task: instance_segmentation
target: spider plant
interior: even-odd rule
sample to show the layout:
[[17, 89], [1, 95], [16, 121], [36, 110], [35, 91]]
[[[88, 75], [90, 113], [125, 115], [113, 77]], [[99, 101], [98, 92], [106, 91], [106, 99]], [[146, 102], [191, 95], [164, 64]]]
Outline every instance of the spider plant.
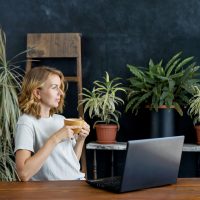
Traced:
[[128, 88], [128, 102], [126, 107], [126, 111], [130, 109], [137, 114], [138, 110], [142, 107], [149, 105], [150, 108], [157, 111], [160, 106], [164, 105], [169, 108], [173, 106], [182, 117], [183, 113], [182, 107], [187, 106], [190, 97], [193, 92], [193, 85], [199, 85], [199, 80], [197, 77], [197, 73], [200, 67], [196, 65], [193, 61], [193, 57], [181, 58], [181, 51], [172, 57], [164, 66], [162, 60], [158, 63], [154, 63], [152, 59], [150, 59], [149, 64], [147, 68], [140, 68], [136, 66], [131, 65], [127, 65], [132, 75], [129, 79], [130, 84]]
[[95, 121], [94, 126], [98, 123], [102, 123], [107, 124], [114, 123], [118, 125], [119, 128], [119, 126], [118, 119], [121, 113], [121, 112], [116, 109], [116, 108], [119, 104], [123, 104], [124, 102], [121, 97], [119, 97], [117, 93], [121, 91], [121, 92], [125, 92], [125, 90], [120, 86], [123, 84], [118, 82], [120, 78], [115, 78], [111, 80], [109, 74], [106, 72], [105, 76], [103, 77], [103, 81], [101, 81], [97, 80], [93, 82], [94, 86], [91, 92], [89, 89], [83, 88], [83, 99], [80, 103], [79, 105], [84, 104], [84, 112], [85, 114], [88, 109], [90, 118], [95, 118], [99, 119]]
[[17, 93], [20, 88], [20, 81], [22, 77], [19, 73], [19, 69], [18, 62], [14, 62], [15, 58], [20, 55], [26, 52], [26, 51], [20, 53], [15, 56], [10, 60], [7, 60], [6, 53], [6, 36], [3, 30], [0, 27], [0, 180], [7, 181], [13, 181], [18, 179], [15, 167], [13, 147], [14, 145], [14, 137], [13, 133], [16, 125], [17, 120], [20, 114], [18, 103], [18, 97]]
[[195, 125], [200, 123], [200, 91], [199, 87], [195, 86], [194, 87], [194, 96], [189, 100], [189, 104], [188, 113], [193, 120], [193, 122]]

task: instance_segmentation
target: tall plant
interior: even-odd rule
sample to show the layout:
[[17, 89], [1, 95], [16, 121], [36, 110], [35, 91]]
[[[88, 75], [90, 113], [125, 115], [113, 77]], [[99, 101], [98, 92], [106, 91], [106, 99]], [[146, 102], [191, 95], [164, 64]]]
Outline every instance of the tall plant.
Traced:
[[13, 181], [17, 179], [17, 175], [15, 167], [14, 156], [13, 146], [14, 146], [13, 140], [14, 136], [13, 134], [16, 124], [18, 118], [20, 114], [18, 103], [17, 94], [20, 88], [20, 84], [21, 76], [17, 71], [19, 66], [16, 64], [20, 62], [14, 62], [15, 58], [20, 55], [26, 52], [26, 51], [20, 53], [15, 56], [10, 60], [7, 60], [6, 53], [6, 37], [4, 32], [0, 27], [0, 180], [7, 181]]

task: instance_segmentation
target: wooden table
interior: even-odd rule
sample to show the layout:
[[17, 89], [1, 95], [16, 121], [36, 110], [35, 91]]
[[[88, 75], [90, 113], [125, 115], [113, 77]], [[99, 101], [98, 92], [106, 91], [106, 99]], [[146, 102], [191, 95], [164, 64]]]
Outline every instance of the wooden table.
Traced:
[[122, 200], [170, 200], [200, 200], [200, 178], [184, 178], [178, 179], [177, 184], [170, 185], [168, 186], [148, 189], [119, 194], [117, 194], [94, 188], [90, 186], [84, 181], [64, 181], [30, 182], [0, 182], [0, 200], [30, 200], [34, 199], [38, 200], [42, 199], [55, 200], [89, 200], [108, 200], [106, 199], [115, 200], [113, 199]]

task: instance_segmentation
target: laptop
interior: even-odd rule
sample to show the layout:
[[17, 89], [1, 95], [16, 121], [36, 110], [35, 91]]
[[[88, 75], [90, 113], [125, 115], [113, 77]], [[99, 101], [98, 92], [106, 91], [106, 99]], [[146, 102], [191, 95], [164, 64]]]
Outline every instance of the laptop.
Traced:
[[122, 176], [115, 177], [110, 177], [93, 180], [86, 180], [86, 182], [92, 186], [103, 189], [118, 193], [126, 192], [136, 190], [167, 185], [176, 183], [178, 175], [184, 140], [184, 136], [175, 136], [173, 137], [155, 138], [151, 139], [133, 140], [127, 142], [126, 157], [124, 166]]

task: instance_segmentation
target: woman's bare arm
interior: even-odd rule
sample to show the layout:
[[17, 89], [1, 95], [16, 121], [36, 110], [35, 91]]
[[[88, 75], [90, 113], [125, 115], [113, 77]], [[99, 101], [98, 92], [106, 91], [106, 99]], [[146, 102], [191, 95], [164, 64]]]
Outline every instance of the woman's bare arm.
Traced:
[[71, 128], [65, 126], [65, 127], [62, 128], [52, 136], [51, 136], [40, 150], [32, 156], [31, 157], [31, 152], [27, 150], [17, 150], [16, 155], [16, 165], [17, 171], [19, 176], [22, 181], [27, 181], [40, 170], [45, 161], [51, 153], [55, 146], [64, 139], [68, 139], [72, 137], [73, 137], [73, 132]]

